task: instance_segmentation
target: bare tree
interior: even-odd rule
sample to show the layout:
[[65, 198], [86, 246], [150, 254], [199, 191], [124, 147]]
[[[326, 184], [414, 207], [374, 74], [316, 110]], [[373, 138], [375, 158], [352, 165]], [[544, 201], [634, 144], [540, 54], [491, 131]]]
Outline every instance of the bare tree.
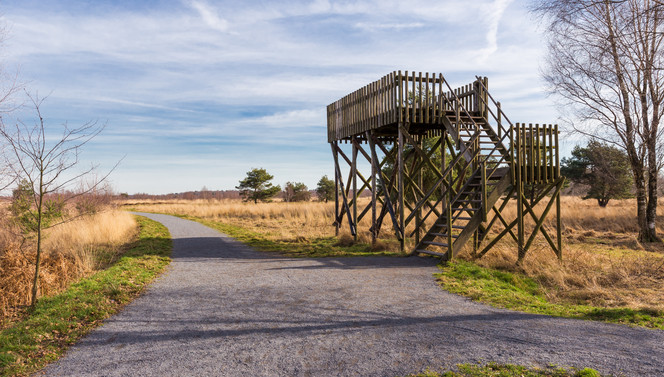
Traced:
[[[43, 99], [28, 95], [37, 116], [36, 123], [29, 125], [19, 121], [12, 127], [0, 126], [0, 135], [6, 146], [4, 161], [12, 176], [21, 182], [24, 191], [29, 192], [29, 204], [25, 214], [30, 231], [36, 232], [36, 257], [31, 299], [31, 306], [35, 304], [37, 298], [42, 247], [42, 232], [48, 225], [45, 217], [48, 212], [48, 197], [53, 194], [63, 192], [73, 185], [78, 184], [92, 173], [95, 167], [91, 166], [80, 171], [73, 170], [80, 164], [79, 156], [83, 147], [103, 130], [104, 126], [91, 122], [77, 128], [70, 128], [65, 124], [59, 137], [53, 139], [47, 132], [47, 128], [40, 110]], [[60, 204], [95, 190], [105, 181], [107, 176], [93, 180], [94, 183], [81, 186], [85, 188], [65, 197]]]
[[657, 177], [662, 165], [662, 133], [660, 123], [664, 110], [664, 66], [663, 33], [664, 9], [658, 0], [534, 0], [533, 9], [546, 22], [549, 52], [543, 75], [551, 90], [561, 101], [562, 108], [574, 131], [598, 140], [615, 145], [627, 153], [633, 175], [636, 192], [639, 240], [650, 243], [659, 239], [656, 233]]

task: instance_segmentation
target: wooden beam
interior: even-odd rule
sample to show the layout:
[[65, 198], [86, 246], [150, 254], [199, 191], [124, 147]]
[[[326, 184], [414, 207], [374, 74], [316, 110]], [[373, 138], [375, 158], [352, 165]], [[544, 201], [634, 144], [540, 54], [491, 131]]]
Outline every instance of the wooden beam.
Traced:
[[398, 134], [398, 159], [397, 157], [398, 165], [398, 179], [397, 184], [399, 219], [399, 228], [401, 233], [400, 242], [400, 248], [401, 252], [405, 252], [405, 230], [404, 197], [404, 161], [403, 157], [404, 137], [401, 126], [400, 124]]
[[[356, 228], [352, 221], [350, 208], [349, 208], [346, 194], [343, 187], [343, 183], [341, 175], [341, 170], [339, 164], [338, 158], [336, 153], [333, 153], [335, 165], [335, 172], [337, 177], [339, 178], [339, 182], [342, 194], [343, 205], [347, 215], [350, 229], [352, 235], [356, 235]], [[334, 152], [334, 146], [333, 149]]]
[[[357, 227], [358, 221], [357, 202], [359, 197], [357, 189], [357, 157], [358, 153], [357, 148], [357, 143], [354, 137], [352, 143], [352, 164], [351, 166], [353, 178], [352, 185], [353, 183], [353, 203], [352, 201], [353, 209], [353, 222]], [[356, 231], [354, 235], [354, 240], [357, 241], [358, 236]]]

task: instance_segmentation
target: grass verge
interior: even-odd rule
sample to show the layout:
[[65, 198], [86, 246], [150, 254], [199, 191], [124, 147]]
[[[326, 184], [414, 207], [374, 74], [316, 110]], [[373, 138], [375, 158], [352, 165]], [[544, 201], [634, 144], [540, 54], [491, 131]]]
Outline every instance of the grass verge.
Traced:
[[544, 291], [537, 282], [523, 275], [481, 267], [468, 261], [456, 260], [440, 266], [441, 272], [435, 275], [439, 282], [445, 290], [494, 306], [531, 313], [542, 314], [562, 317], [594, 320], [640, 326], [649, 328], [664, 329], [664, 313], [655, 310], [622, 308], [609, 308], [563, 303], [553, 303], [548, 301]]
[[290, 257], [330, 257], [353, 256], [367, 256], [388, 255], [392, 256], [403, 255], [402, 253], [385, 250], [378, 250], [374, 248], [369, 244], [352, 242], [352, 239], [339, 239], [336, 237], [321, 237], [310, 239], [283, 239], [275, 240], [267, 238], [265, 235], [236, 225], [222, 223], [197, 217], [185, 215], [175, 215], [178, 217], [198, 222], [211, 228], [215, 229], [236, 239], [258, 250], [272, 252], [277, 252]]
[[445, 372], [435, 372], [428, 370], [419, 374], [412, 375], [409, 377], [479, 377], [483, 376], [496, 377], [600, 377], [601, 375], [593, 369], [587, 368], [581, 370], [573, 368], [568, 369], [552, 366], [543, 369], [537, 368], [530, 368], [509, 364], [503, 364], [491, 363], [484, 366], [479, 365], [463, 364], [458, 365], [458, 372], [449, 371]]
[[143, 217], [137, 217], [140, 229], [138, 238], [115, 264], [110, 267], [71, 285], [65, 292], [54, 296], [41, 298], [27, 316], [0, 332], [0, 376], [18, 376], [30, 374], [42, 368], [62, 355], [68, 347], [101, 323], [105, 319], [116, 313], [125, 305], [140, 294], [147, 285], [159, 274], [164, 271], [170, 261], [171, 241], [168, 231], [163, 225]]

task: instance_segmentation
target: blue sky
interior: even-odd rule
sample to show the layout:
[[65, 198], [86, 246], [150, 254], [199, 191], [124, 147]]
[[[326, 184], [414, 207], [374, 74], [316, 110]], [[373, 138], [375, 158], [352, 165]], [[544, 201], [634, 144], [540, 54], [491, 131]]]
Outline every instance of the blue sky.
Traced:
[[[107, 125], [103, 133], [87, 146], [83, 163], [98, 163], [101, 173], [125, 156], [110, 181], [117, 192], [158, 194], [202, 189], [233, 189], [251, 167], [263, 167], [275, 176], [275, 184], [298, 180], [313, 188], [322, 175], [333, 176], [333, 164], [326, 138], [326, 105], [393, 70], [441, 72], [453, 83], [462, 85], [472, 81], [475, 75], [488, 76], [490, 90], [514, 122], [553, 123], [558, 116], [538, 74], [545, 51], [536, 22], [526, 11], [524, 0], [396, 1], [391, 0], [233, 1], [194, 0], [142, 1], [0, 1], [0, 13], [8, 33], [1, 52], [5, 73], [16, 74], [30, 92], [48, 96], [42, 110], [50, 127], [65, 123], [75, 126], [93, 120]], [[30, 112], [21, 110], [3, 117], [6, 123], [13, 118], [30, 119]]]

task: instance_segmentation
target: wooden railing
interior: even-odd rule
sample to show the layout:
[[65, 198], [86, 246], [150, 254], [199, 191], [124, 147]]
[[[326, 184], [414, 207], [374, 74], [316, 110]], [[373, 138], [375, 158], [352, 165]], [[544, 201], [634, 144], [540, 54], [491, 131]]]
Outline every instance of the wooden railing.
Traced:
[[528, 184], [544, 184], [553, 182], [560, 177], [560, 173], [558, 139], [558, 129], [557, 125], [521, 124], [516, 122], [516, 125], [510, 128], [510, 141], [512, 158], [513, 184], [519, 181]]
[[454, 89], [447, 83], [442, 74], [395, 71], [372, 83], [355, 91], [331, 104], [327, 107], [328, 133], [328, 141], [341, 140], [356, 135], [362, 134], [366, 131], [400, 123], [440, 125], [446, 114], [475, 113], [486, 107], [486, 85], [480, 85], [476, 82]]

